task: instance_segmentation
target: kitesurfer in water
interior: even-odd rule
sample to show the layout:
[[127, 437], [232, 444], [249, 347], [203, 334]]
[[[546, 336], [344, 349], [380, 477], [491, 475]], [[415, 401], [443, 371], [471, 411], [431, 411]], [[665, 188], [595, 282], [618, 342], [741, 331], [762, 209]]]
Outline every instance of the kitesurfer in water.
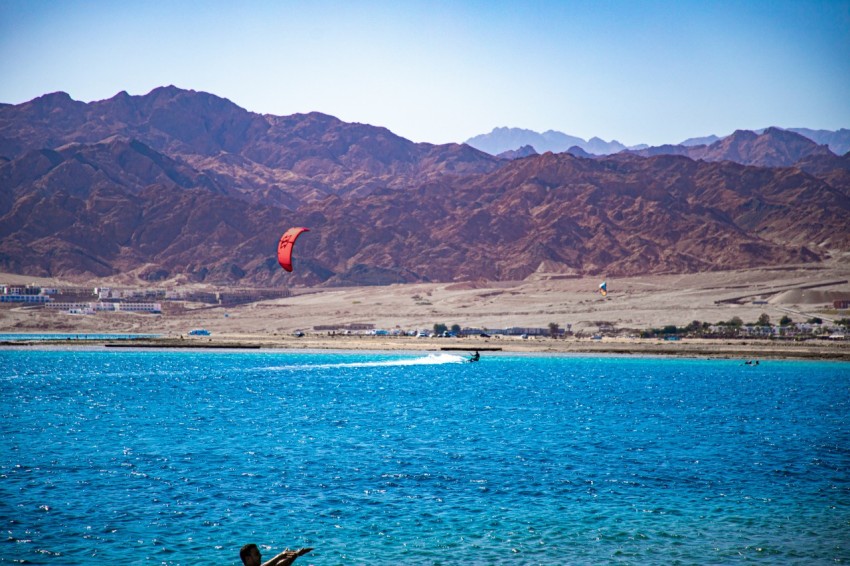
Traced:
[[471, 362], [475, 362], [479, 361], [480, 357], [480, 355], [477, 349], [473, 355], [472, 354], [469, 360]]
[[245, 544], [240, 551], [240, 558], [245, 566], [290, 566], [298, 557], [310, 552], [313, 548], [303, 548], [296, 550], [286, 550], [264, 563], [261, 562], [261, 555], [259, 549], [256, 544]]

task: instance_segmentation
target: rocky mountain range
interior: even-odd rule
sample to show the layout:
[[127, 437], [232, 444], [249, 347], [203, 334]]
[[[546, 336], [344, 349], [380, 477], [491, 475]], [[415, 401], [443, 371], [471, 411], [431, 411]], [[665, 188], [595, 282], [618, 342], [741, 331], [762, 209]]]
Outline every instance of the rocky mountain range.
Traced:
[[[518, 151], [528, 155], [528, 147], [536, 153], [550, 151], [554, 153], [567, 152], [578, 154], [583, 152], [589, 155], [609, 155], [629, 149], [639, 151], [653, 148], [645, 144], [627, 147], [615, 140], [607, 142], [596, 137], [587, 140], [552, 130], [540, 133], [528, 129], [497, 127], [487, 134], [482, 134], [468, 139], [465, 143], [492, 155], [514, 157]], [[850, 129], [842, 129], [835, 131], [800, 128], [790, 128], [783, 131], [796, 133], [820, 145], [826, 145], [835, 154], [842, 155], [850, 150]], [[667, 148], [686, 147], [702, 145], [710, 145], [723, 139], [715, 134], [702, 137], [690, 138], [679, 143], [660, 146]], [[780, 128], [766, 128], [751, 132], [759, 135], [770, 129], [778, 130]]]
[[[380, 127], [349, 123], [318, 113], [277, 116], [255, 114], [213, 95], [165, 86], [140, 97], [121, 93], [108, 100], [82, 104], [59, 92], [19, 105], [0, 105], [0, 271], [75, 279], [105, 277], [162, 281], [197, 281], [246, 285], [356, 285], [422, 281], [504, 280], [584, 274], [621, 275], [712, 270], [817, 261], [850, 249], [850, 155], [837, 156], [826, 147], [788, 131], [740, 132], [712, 143], [632, 150], [605, 157], [529, 151], [499, 158], [464, 144], [416, 144]], [[298, 240], [293, 274], [281, 271], [274, 257], [278, 238], [286, 228], [298, 225], [312, 229]]]
[[[466, 140], [466, 144], [485, 152], [494, 155], [517, 151], [525, 146], [530, 147], [537, 153], [551, 152], [556, 153], [564, 152], [575, 146], [590, 154], [597, 155], [608, 155], [627, 149], [625, 145], [615, 140], [607, 142], [597, 137], [593, 137], [589, 140], [552, 130], [541, 133], [526, 129], [518, 128], [497, 127], [487, 134], [482, 134]], [[645, 144], [631, 149], [644, 149]]]

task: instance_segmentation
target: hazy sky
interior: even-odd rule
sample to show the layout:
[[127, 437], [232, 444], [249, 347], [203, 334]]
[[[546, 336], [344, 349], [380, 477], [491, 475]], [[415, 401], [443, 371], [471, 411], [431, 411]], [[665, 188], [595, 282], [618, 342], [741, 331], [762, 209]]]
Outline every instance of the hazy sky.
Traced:
[[346, 121], [381, 125], [410, 140], [437, 143], [461, 141], [501, 126], [560, 131], [585, 138], [596, 136], [625, 143], [676, 143], [690, 137], [771, 126], [828, 129], [850, 128], [850, 0], [620, 1], [573, 0], [529, 2], [403, 1], [155, 1], [0, 0], [0, 102], [17, 104], [49, 92], [64, 91], [82, 102], [109, 98], [124, 89], [135, 96], [167, 84], [217, 94], [251, 111], [281, 115], [320, 110]]

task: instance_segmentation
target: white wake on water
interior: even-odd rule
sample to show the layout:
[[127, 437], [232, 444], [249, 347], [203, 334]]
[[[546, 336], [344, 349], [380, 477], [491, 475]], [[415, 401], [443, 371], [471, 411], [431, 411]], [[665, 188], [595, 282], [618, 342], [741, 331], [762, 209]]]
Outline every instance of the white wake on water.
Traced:
[[368, 362], [359, 362], [335, 364], [329, 364], [318, 367], [373, 367], [398, 366], [438, 365], [456, 363], [462, 363], [467, 360], [461, 356], [450, 354], [429, 354], [428, 356], [409, 359], [401, 359], [387, 360]]
[[430, 354], [424, 357], [356, 362], [321, 364], [302, 364], [263, 368], [266, 370], [294, 370], [317, 369], [351, 368], [387, 367], [410, 366], [437, 365], [463, 363], [467, 361], [465, 357], [453, 354], [439, 353], [441, 354]]

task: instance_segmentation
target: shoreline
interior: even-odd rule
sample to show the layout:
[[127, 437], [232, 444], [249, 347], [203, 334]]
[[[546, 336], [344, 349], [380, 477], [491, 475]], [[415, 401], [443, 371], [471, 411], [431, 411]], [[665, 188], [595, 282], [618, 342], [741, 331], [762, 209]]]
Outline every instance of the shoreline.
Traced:
[[605, 338], [601, 340], [536, 338], [527, 339], [431, 338], [368, 336], [307, 336], [303, 337], [246, 335], [224, 335], [215, 337], [179, 338], [172, 337], [117, 340], [74, 339], [6, 341], [0, 344], [1, 349], [14, 349], [66, 347], [109, 348], [117, 351], [131, 349], [251, 350], [324, 351], [355, 352], [359, 351], [414, 352], [462, 352], [478, 350], [489, 354], [596, 355], [682, 357], [713, 359], [731, 359], [754, 360], [760, 359], [815, 360], [850, 362], [850, 343], [834, 341], [777, 342], [772, 340], [682, 339], [674, 342], [651, 339], [617, 339]]
[[[608, 279], [609, 294], [602, 298], [597, 291], [598, 279], [590, 277], [558, 278], [542, 272], [524, 281], [397, 284], [383, 287], [312, 288], [299, 290], [290, 297], [227, 305], [184, 301], [165, 301], [159, 314], [120, 311], [78, 315], [47, 308], [4, 303], [0, 308], [0, 331], [11, 334], [61, 334], [59, 343], [73, 348], [73, 334], [88, 335], [81, 343], [100, 348], [104, 341], [124, 343], [125, 338], [140, 338], [134, 344], [144, 348], [216, 348], [420, 351], [438, 351], [445, 346], [463, 349], [499, 347], [504, 351], [549, 354], [636, 355], [796, 359], [824, 359], [850, 361], [850, 341], [815, 339], [815, 334], [848, 334], [846, 326], [836, 331], [836, 321], [850, 317], [850, 310], [837, 308], [832, 299], [850, 296], [850, 265], [843, 259], [816, 268], [802, 265], [690, 274], [671, 274]], [[638, 338], [644, 330], [675, 327], [680, 331], [696, 325], [724, 325], [736, 320], [749, 327], [766, 318], [773, 325], [790, 324], [789, 337], [741, 336], [725, 338], [682, 338], [678, 341]], [[424, 338], [390, 335], [397, 333], [429, 333], [439, 325], [467, 330], [464, 338]], [[552, 326], [567, 332], [567, 338], [548, 338]], [[190, 330], [207, 330], [210, 336], [189, 336]], [[93, 341], [91, 334], [103, 336], [105, 340]], [[826, 328], [813, 328], [820, 320]], [[797, 334], [807, 340], [792, 341]]]

